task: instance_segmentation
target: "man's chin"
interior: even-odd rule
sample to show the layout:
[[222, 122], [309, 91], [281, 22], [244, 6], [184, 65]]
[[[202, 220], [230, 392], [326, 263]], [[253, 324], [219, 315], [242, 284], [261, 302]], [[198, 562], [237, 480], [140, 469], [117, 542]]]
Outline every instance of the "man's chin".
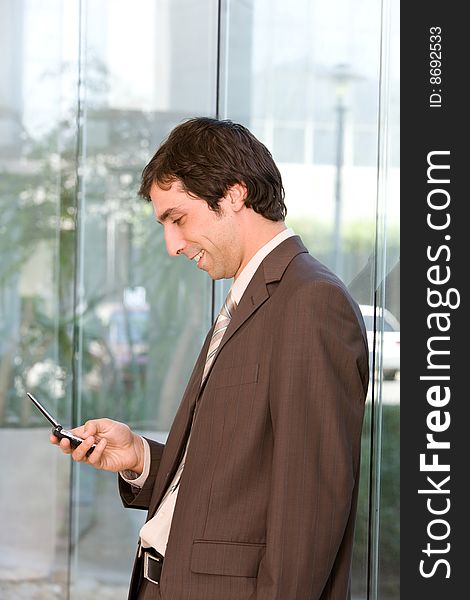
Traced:
[[201, 265], [198, 264], [198, 268], [204, 271], [208, 274], [211, 279], [215, 281], [225, 279], [231, 279], [235, 276], [232, 274], [228, 274], [225, 270], [214, 268], [214, 264], [208, 265], [207, 264]]
[[206, 271], [210, 278], [215, 281], [219, 280], [224, 278], [224, 276], [217, 273], [213, 273], [208, 270]]
[[206, 270], [206, 272], [212, 280], [216, 281], [219, 280], [225, 279], [229, 279], [231, 278], [224, 273], [216, 272], [211, 271], [213, 270]]

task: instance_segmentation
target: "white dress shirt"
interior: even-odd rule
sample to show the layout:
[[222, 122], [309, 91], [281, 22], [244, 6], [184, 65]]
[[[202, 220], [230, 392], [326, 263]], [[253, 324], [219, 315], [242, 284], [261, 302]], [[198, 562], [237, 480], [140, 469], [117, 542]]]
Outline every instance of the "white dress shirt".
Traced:
[[[184, 455], [176, 473], [155, 514], [140, 530], [140, 536], [142, 547], [154, 547], [160, 554], [165, 555], [170, 530], [179, 488], [179, 484], [185, 461], [187, 449], [189, 445], [189, 438]], [[232, 297], [238, 305], [247, 287], [259, 266], [266, 256], [287, 238], [295, 235], [292, 229], [286, 228], [258, 250], [244, 268], [231, 287]], [[142, 437], [144, 445], [144, 470], [140, 476], [133, 478], [130, 471], [121, 472], [120, 476], [134, 487], [141, 488], [149, 475], [151, 458], [149, 443]]]

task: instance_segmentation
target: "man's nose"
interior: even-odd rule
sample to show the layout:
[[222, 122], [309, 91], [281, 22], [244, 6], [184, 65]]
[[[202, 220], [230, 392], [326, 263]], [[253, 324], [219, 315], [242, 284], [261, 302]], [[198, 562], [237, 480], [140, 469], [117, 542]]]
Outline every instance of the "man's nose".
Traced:
[[176, 227], [170, 225], [165, 227], [165, 231], [164, 234], [167, 251], [170, 256], [176, 256], [181, 253], [182, 253], [186, 245], [186, 242], [178, 231]]

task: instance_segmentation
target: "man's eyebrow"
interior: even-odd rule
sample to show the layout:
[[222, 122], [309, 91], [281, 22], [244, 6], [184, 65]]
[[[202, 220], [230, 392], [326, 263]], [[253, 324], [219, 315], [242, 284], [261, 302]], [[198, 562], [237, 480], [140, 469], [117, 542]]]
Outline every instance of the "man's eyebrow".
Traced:
[[179, 207], [172, 207], [163, 212], [161, 215], [156, 217], [157, 221], [161, 224], [162, 224], [171, 217], [174, 213], [179, 211]]

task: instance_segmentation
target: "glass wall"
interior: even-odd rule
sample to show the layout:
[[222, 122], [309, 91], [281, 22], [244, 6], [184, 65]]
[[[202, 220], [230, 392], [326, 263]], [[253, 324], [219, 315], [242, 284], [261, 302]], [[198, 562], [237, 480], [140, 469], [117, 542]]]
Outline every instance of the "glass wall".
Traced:
[[[78, 424], [99, 415], [126, 422], [135, 430], [164, 441], [211, 321], [211, 284], [207, 276], [182, 257], [175, 259], [166, 254], [162, 228], [155, 221], [151, 205], [136, 196], [142, 168], [174, 125], [194, 114], [214, 114], [217, 47], [217, 8], [213, 2], [120, 1], [104, 0], [82, 3], [81, 28], [80, 150], [78, 160], [82, 174], [78, 199], [80, 221], [76, 271], [78, 356], [75, 375], [75, 417]], [[139, 530], [146, 514], [139, 511], [124, 511], [116, 490], [116, 475], [97, 472], [80, 464], [73, 472], [72, 598], [81, 598], [83, 593], [100, 593], [104, 584], [116, 596], [125, 597]]]
[[135, 547], [144, 514], [123, 509], [116, 491], [116, 477], [68, 461], [47, 443], [48, 425], [25, 397], [27, 389], [37, 395], [65, 426], [103, 415], [126, 422], [136, 430], [164, 441], [205, 334], [230, 282], [213, 284], [186, 260], [166, 256], [162, 230], [155, 222], [151, 207], [137, 195], [141, 170], [173, 126], [194, 114], [227, 117], [245, 124], [271, 149], [285, 181], [288, 221], [314, 255], [339, 274], [361, 306], [368, 329], [372, 370], [363, 437], [361, 488], [354, 557], [353, 598], [398, 598], [399, 341], [398, 116], [398, 3], [393, 0], [293, 0], [92, 0], [0, 0], [0, 148], [0, 511], [0, 597], [78, 598], [91, 591], [102, 598], [125, 599]]
[[372, 0], [335, 0], [326, 3], [318, 0], [299, 0], [289, 3], [279, 0], [228, 0], [222, 33], [221, 115], [243, 122], [270, 148], [282, 174], [286, 191], [287, 223], [300, 235], [312, 254], [326, 264], [341, 277], [361, 307], [368, 330], [372, 376], [367, 403], [362, 449], [361, 483], [353, 567], [353, 594], [355, 598], [399, 598], [399, 372], [400, 368], [399, 283], [399, 249], [398, 46], [398, 3]]
[[34, 392], [63, 423], [70, 423], [72, 401], [70, 368], [73, 353], [75, 208], [74, 191], [76, 184], [76, 127], [78, 40], [79, 34], [73, 14], [77, 3], [70, 2], [67, 12], [57, 0], [38, 2], [2, 0], [0, 6], [0, 276], [0, 597], [5, 598], [32, 597], [64, 598], [67, 594], [70, 527], [70, 464], [59, 457], [47, 440], [50, 428], [25, 395], [27, 390]]

